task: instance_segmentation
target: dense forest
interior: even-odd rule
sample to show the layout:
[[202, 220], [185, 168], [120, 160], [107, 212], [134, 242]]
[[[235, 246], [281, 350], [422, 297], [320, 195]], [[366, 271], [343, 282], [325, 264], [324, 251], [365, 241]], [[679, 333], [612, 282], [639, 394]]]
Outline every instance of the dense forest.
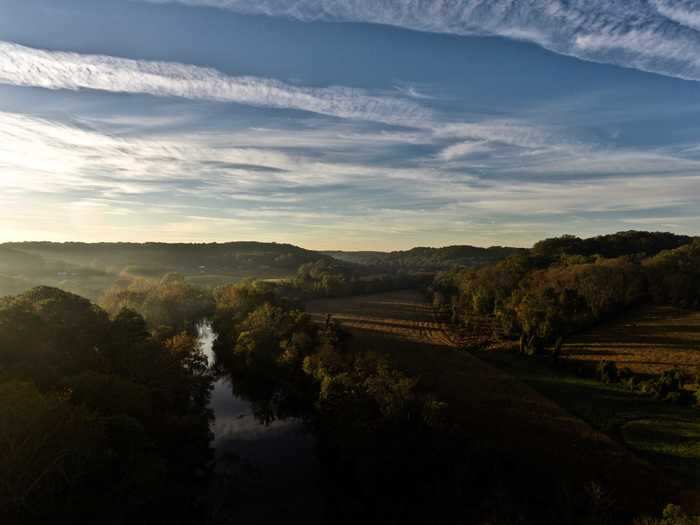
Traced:
[[128, 280], [159, 280], [168, 274], [179, 273], [189, 282], [207, 288], [251, 278], [260, 279], [281, 279], [293, 276], [301, 265], [324, 260], [332, 263], [332, 257], [290, 245], [271, 243], [245, 242], [199, 244], [133, 243], [69, 243], [25, 242], [0, 245], [0, 295], [20, 293], [38, 285], [55, 286], [95, 300], [99, 299], [108, 288]]
[[226, 271], [231, 270], [242, 271], [271, 269], [276, 270], [294, 270], [304, 263], [314, 261], [323, 257], [317, 253], [287, 244], [251, 242], [213, 243], [205, 244], [129, 243], [70, 243], [25, 242], [21, 243], [8, 243], [2, 246], [8, 249], [95, 270], [116, 273], [126, 270], [130, 273], [141, 275], [160, 275], [165, 271], [177, 271], [183, 273], [188, 273], [205, 269], [209, 271]]
[[191, 284], [211, 289], [224, 284], [250, 279], [293, 280], [296, 287], [311, 291], [324, 290], [326, 296], [360, 292], [364, 289], [383, 290], [395, 285], [404, 286], [430, 278], [426, 274], [456, 266], [472, 267], [502, 259], [522, 250], [497, 247], [484, 249], [467, 246], [456, 246], [444, 248], [418, 248], [405, 252], [315, 252], [287, 244], [244, 242], [197, 244], [135, 243], [70, 243], [24, 242], [0, 244], [0, 295], [17, 294], [39, 285], [55, 286], [95, 300], [99, 299], [106, 290], [127, 280], [159, 280], [168, 274], [179, 273]]
[[320, 296], [329, 297], [413, 287], [427, 283], [432, 277], [431, 272], [421, 271], [421, 264], [397, 268], [387, 264], [378, 266], [349, 262], [292, 246], [260, 243], [240, 243], [192, 245], [142, 244], [20, 243], [16, 247], [0, 246], [0, 296], [22, 293], [37, 285], [54, 286], [89, 298], [106, 305], [107, 311], [113, 311], [116, 306], [139, 305], [163, 282], [175, 277], [191, 287], [212, 290], [219, 286], [251, 279], [266, 279], [285, 289], [285, 293], [301, 298]]
[[521, 337], [536, 344], [550, 343], [617, 315], [630, 308], [648, 302], [691, 308], [700, 308], [700, 240], [666, 233], [636, 232], [632, 231], [586, 239], [568, 236], [540, 241], [530, 251], [475, 269], [455, 269], [438, 275], [434, 283], [434, 299], [437, 304], [448, 304], [452, 306], [453, 321], [465, 323], [474, 315], [494, 316], [500, 336]]
[[[388, 339], [350, 344], [354, 337], [331, 316], [315, 321], [304, 310], [304, 301], [414, 287], [432, 293], [434, 306], [448, 310], [455, 325], [467, 325], [475, 315], [491, 318], [500, 338], [520, 340], [524, 350], [536, 354], [581, 330], [643, 303], [673, 304], [684, 308], [700, 308], [700, 240], [668, 234], [627, 232], [590, 239], [552, 238], [480, 267], [458, 266], [435, 275], [402, 270], [380, 273], [328, 257], [298, 254], [281, 245], [277, 256], [296, 269], [283, 281], [250, 280], [211, 287], [198, 286], [176, 271], [150, 276], [121, 271], [95, 302], [54, 287], [41, 286], [0, 299], [0, 519], [1, 523], [93, 522], [108, 514], [112, 523], [237, 523], [249, 499], [266, 500], [252, 473], [239, 469], [235, 475], [223, 471], [212, 450], [210, 395], [216, 378], [226, 377], [237, 397], [250, 401], [256, 418], [265, 424], [294, 417], [313, 438], [322, 476], [317, 512], [306, 517], [309, 523], [429, 523], [439, 514], [442, 523], [627, 523], [632, 517], [628, 509], [622, 512], [567, 477], [552, 479], [552, 467], [496, 446], [480, 437], [479, 422], [460, 416], [417, 374], [398, 368], [389, 357], [395, 343]], [[45, 268], [49, 255], [4, 246], [2, 268]], [[196, 333], [202, 322], [210, 323], [216, 335], [213, 363], [204, 353]], [[100, 258], [93, 252], [101, 272], [108, 259], [117, 266], [135, 261], [128, 255]], [[91, 250], [78, 244], [62, 264], [74, 265]], [[289, 519], [284, 507], [270, 502], [266, 517]], [[221, 247], [226, 266], [233, 251]]]
[[107, 514], [114, 523], [150, 522], [172, 514], [177, 523], [196, 522], [203, 478], [211, 458], [208, 408], [209, 371], [192, 337], [184, 333], [162, 338], [153, 334], [141, 316], [125, 308], [112, 318], [88, 300], [54, 288], [43, 287], [0, 301], [0, 440], [3, 444], [0, 454], [0, 518], [3, 523], [90, 522]]
[[[449, 416], [446, 403], [414, 376], [408, 375], [371, 350], [349, 350], [350, 335], [331, 318], [319, 324], [264, 283], [225, 286], [217, 290], [210, 315], [217, 333], [215, 367], [211, 368], [191, 332], [172, 328], [181, 318], [177, 311], [172, 319], [154, 317], [149, 325], [140, 314], [124, 307], [112, 316], [85, 299], [50, 287], [37, 288], [18, 296], [5, 298], [0, 305], [0, 431], [3, 483], [0, 489], [0, 517], [4, 523], [44, 523], [48, 520], [88, 524], [108, 514], [112, 523], [235, 523], [256, 485], [250, 474], [224, 475], [216, 467], [210, 446], [208, 399], [214, 375], [225, 373], [231, 380], [236, 394], [252, 401], [258, 419], [269, 422], [290, 417], [301, 418], [314, 437], [324, 479], [318, 498], [322, 523], [427, 523], [438, 514], [444, 523], [470, 523], [490, 518], [505, 524], [516, 511], [524, 523], [539, 523], [555, 515], [560, 523], [589, 523], [591, 519], [611, 519], [611, 508], [599, 508], [586, 493], [570, 502], [565, 495], [578, 489], [566, 479], [552, 480], [544, 467], [479, 440], [478, 435]], [[263, 493], [254, 496], [269, 507], [265, 514], [282, 520], [290, 517]], [[177, 289], [182, 282], [170, 279], [159, 286]]]
[[441, 248], [418, 247], [405, 251], [381, 252], [354, 252], [330, 251], [324, 253], [342, 261], [378, 268], [385, 268], [427, 272], [447, 269], [456, 266], [472, 267], [493, 262], [524, 251], [522, 249], [498, 246], [486, 248], [470, 246], [450, 246]]

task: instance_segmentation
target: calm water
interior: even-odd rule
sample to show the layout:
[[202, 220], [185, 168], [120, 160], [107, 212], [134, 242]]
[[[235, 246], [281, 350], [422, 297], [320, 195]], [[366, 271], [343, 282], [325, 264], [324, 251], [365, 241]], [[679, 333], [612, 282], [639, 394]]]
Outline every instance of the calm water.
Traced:
[[[262, 483], [271, 490], [279, 490], [296, 494], [302, 491], [315, 492], [319, 482], [319, 469], [317, 457], [315, 453], [313, 436], [304, 431], [302, 422], [295, 419], [279, 420], [266, 424], [254, 417], [252, 404], [245, 399], [235, 396], [232, 392], [231, 378], [224, 375], [216, 380], [210, 402], [215, 418], [212, 424], [217, 461], [229, 454], [234, 454], [239, 457], [241, 462], [254, 468]], [[210, 324], [205, 322], [198, 327], [198, 337], [201, 346], [208, 358], [210, 366], [214, 366], [215, 360], [213, 346], [216, 336]], [[300, 504], [306, 504], [296, 495], [293, 499]]]

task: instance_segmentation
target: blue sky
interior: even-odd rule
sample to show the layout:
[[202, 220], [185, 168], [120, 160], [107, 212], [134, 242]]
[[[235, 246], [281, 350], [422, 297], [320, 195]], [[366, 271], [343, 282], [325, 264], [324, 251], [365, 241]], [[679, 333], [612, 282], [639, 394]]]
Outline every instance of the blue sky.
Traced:
[[699, 233], [700, 213], [700, 2], [660, 0], [628, 1], [319, 0], [0, 0], [0, 240], [212, 241], [251, 240], [290, 242], [311, 248], [398, 249], [419, 245], [502, 244], [526, 246], [541, 238], [568, 233], [584, 236], [628, 229], [644, 229]]

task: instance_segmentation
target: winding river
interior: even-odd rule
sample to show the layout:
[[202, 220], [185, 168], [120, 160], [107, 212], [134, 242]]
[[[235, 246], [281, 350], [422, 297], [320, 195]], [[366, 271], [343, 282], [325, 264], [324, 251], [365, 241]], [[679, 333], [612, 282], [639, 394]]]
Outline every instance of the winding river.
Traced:
[[[320, 481], [320, 470], [313, 437], [305, 430], [302, 422], [294, 418], [264, 422], [255, 417], [252, 402], [234, 395], [231, 376], [219, 374], [215, 381], [210, 403], [214, 416], [212, 424], [213, 442], [217, 460], [217, 470], [230, 456], [237, 457], [236, 462], [254, 470], [256, 481], [262, 484], [276, 503], [284, 505], [285, 511], [293, 513], [297, 510], [308, 512], [309, 498], [318, 493]], [[216, 361], [213, 347], [216, 337], [210, 323], [204, 322], [198, 326], [198, 338], [200, 346], [208, 358], [210, 367], [215, 368]]]

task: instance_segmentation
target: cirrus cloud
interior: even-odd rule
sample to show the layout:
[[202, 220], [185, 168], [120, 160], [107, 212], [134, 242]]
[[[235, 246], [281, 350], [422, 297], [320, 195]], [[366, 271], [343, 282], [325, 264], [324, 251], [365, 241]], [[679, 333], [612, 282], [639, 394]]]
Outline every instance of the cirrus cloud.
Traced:
[[242, 13], [289, 17], [305, 21], [355, 22], [383, 24], [421, 31], [462, 35], [495, 35], [534, 43], [556, 53], [573, 56], [585, 60], [607, 63], [690, 80], [700, 80], [700, 16], [695, 0], [630, 0], [623, 2], [604, 0], [539, 0], [528, 2], [517, 0], [355, 0], [144, 0], [153, 3], [178, 3], [198, 7], [211, 7], [227, 9]]
[[335, 86], [322, 88], [294, 86], [277, 80], [246, 76], [228, 76], [214, 69], [179, 63], [137, 60], [105, 56], [41, 50], [0, 41], [0, 82], [9, 85], [71, 90], [89, 89], [123, 93], [133, 93], [235, 103], [268, 108], [300, 110], [334, 117], [364, 120], [404, 126], [421, 126], [430, 120], [430, 111], [413, 102], [397, 97], [374, 95], [360, 89]]

